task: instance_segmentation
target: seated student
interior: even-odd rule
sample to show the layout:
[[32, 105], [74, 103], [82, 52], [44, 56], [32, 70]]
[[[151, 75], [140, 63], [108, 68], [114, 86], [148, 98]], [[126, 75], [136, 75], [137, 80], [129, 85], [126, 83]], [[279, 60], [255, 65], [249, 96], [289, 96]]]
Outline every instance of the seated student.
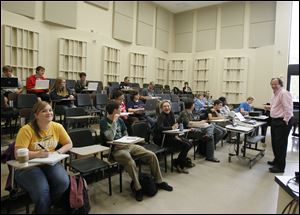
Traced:
[[[175, 118], [174, 114], [171, 110], [171, 105], [169, 101], [165, 100], [160, 104], [160, 106], [161, 112], [158, 117], [156, 125], [154, 128], [153, 135], [153, 140], [157, 145], [161, 146], [163, 137], [163, 131], [177, 129], [179, 124], [175, 122]], [[180, 149], [180, 152], [177, 159], [173, 161], [176, 168], [179, 173], [184, 173], [188, 174], [189, 172], [185, 169], [185, 165], [187, 157], [188, 151], [193, 147], [192, 143], [189, 142], [179, 138], [179, 136], [170, 135], [166, 135], [165, 138], [164, 142], [164, 146], [166, 146], [171, 148], [175, 147]]]
[[80, 80], [77, 80], [75, 84], [75, 92], [77, 93], [81, 93], [83, 89], [85, 89], [87, 87], [86, 74], [87, 73], [82, 72], [80, 73], [79, 74]]
[[38, 66], [36, 69], [36, 74], [34, 75], [29, 76], [26, 80], [26, 85], [27, 93], [35, 94], [43, 101], [45, 101], [50, 102], [49, 89], [45, 89], [33, 90], [36, 84], [36, 80], [47, 80], [47, 79], [44, 74], [45, 74], [45, 68], [41, 66]]
[[222, 108], [220, 110], [221, 115], [225, 117], [227, 117], [229, 115], [230, 109], [228, 106], [228, 105], [227, 101], [225, 97], [221, 97], [217, 100], [220, 100], [222, 103]]
[[51, 100], [70, 99], [72, 100], [55, 101], [55, 112], [59, 114], [65, 114], [65, 110], [69, 108], [76, 107], [74, 104], [74, 101], [71, 99], [74, 99], [74, 97], [71, 92], [71, 91], [66, 85], [66, 80], [61, 78], [58, 78], [55, 83], [52, 89], [50, 94]]
[[189, 87], [188, 82], [185, 82], [184, 85], [183, 89], [183, 93], [187, 93], [191, 94], [192, 93], [192, 89]]
[[194, 99], [194, 105], [195, 113], [199, 113], [204, 110], [205, 110], [206, 105], [204, 99], [203, 101], [204, 95], [202, 94], [197, 94]]
[[[222, 102], [219, 100], [215, 100], [212, 108], [208, 108], [208, 120], [211, 120], [224, 119], [225, 117], [221, 115], [220, 110], [222, 107]], [[227, 134], [227, 130], [221, 126], [216, 123], [212, 123], [214, 126], [215, 127], [214, 132], [214, 136], [215, 144], [217, 144], [221, 139], [225, 138]]]
[[[21, 94], [23, 90], [23, 86], [21, 81], [18, 78], [18, 87], [16, 88], [4, 88], [3, 90], [5, 91], [4, 95], [7, 97], [9, 93], [14, 93]], [[6, 78], [15, 78], [15, 76], [13, 74], [13, 68], [10, 66], [5, 66], [2, 68], [3, 76], [1, 77]]]
[[128, 76], [127, 75], [124, 79], [124, 81], [120, 83], [119, 89], [125, 89], [130, 87], [130, 80]]
[[[119, 104], [121, 109], [121, 113], [123, 113], [127, 112], [126, 104], [125, 104], [124, 100], [124, 96], [122, 91], [117, 89], [112, 92], [111, 99], [115, 101]], [[120, 116], [123, 120], [127, 128], [129, 135], [133, 134], [132, 133], [131, 125], [135, 122], [139, 121], [139, 119], [133, 116], [129, 115], [122, 115], [124, 116]]]
[[[20, 129], [16, 138], [15, 149], [15, 157], [18, 149], [23, 148], [29, 148], [29, 159], [38, 158], [46, 158], [52, 153], [65, 153], [72, 148], [72, 142], [70, 138], [62, 125], [53, 121], [53, 112], [51, 107], [47, 102], [39, 101], [33, 107], [32, 111], [34, 114], [34, 120]], [[28, 168], [17, 169], [15, 172], [15, 179], [18, 185], [28, 192], [31, 199], [35, 205], [35, 212], [38, 214], [49, 214], [50, 206], [54, 203], [61, 201], [62, 196], [69, 186], [69, 180], [68, 173], [60, 162], [59, 162], [54, 165], [40, 165]], [[58, 143], [62, 145], [60, 149], [55, 151]], [[39, 145], [43, 146], [47, 151], [43, 150]]]
[[[201, 145], [199, 144], [206, 144], [206, 151], [205, 153], [207, 162], [208, 161], [217, 162], [221, 162], [216, 158], [214, 156], [214, 126], [212, 125], [207, 126], [209, 127], [201, 128], [193, 128], [193, 130], [188, 133], [188, 138], [196, 139], [198, 142], [197, 152], [200, 153], [201, 148], [200, 150]], [[185, 101], [185, 110], [181, 112], [177, 120], [178, 123], [183, 123], [185, 129], [186, 128], [192, 128], [193, 126], [193, 114], [194, 104], [192, 99], [189, 99]], [[207, 122], [206, 120], [201, 120], [201, 125], [203, 122], [203, 124]]]
[[[134, 183], [135, 191], [136, 189], [135, 197], [137, 201], [143, 201], [143, 194], [140, 183], [138, 177], [138, 173], [135, 162], [132, 157], [139, 158], [143, 157], [150, 166], [152, 173], [159, 188], [169, 191], [173, 191], [173, 188], [165, 182], [163, 181], [158, 160], [155, 154], [141, 146], [133, 144], [129, 144], [124, 146], [119, 145], [115, 145], [112, 149], [111, 153], [114, 160], [124, 166], [129, 175], [132, 179]], [[127, 135], [128, 135], [126, 127], [122, 119], [120, 119], [120, 106], [117, 102], [113, 101], [109, 101], [106, 106], [107, 115], [106, 118], [100, 121], [100, 133], [101, 139], [105, 142], [115, 140]]]
[[242, 102], [238, 108], [237, 107], [236, 112], [240, 112], [243, 115], [248, 115], [252, 108], [251, 104], [253, 103], [254, 99], [254, 97], [250, 96], [249, 96], [246, 101], [247, 102]]
[[145, 111], [145, 103], [139, 99], [140, 97], [138, 92], [133, 92], [131, 95], [131, 99], [127, 104], [128, 112], [129, 112], [133, 113], [133, 116], [137, 118], [141, 121], [147, 121], [148, 124], [150, 128], [155, 124], [154, 119], [153, 121], [150, 117], [146, 116]]

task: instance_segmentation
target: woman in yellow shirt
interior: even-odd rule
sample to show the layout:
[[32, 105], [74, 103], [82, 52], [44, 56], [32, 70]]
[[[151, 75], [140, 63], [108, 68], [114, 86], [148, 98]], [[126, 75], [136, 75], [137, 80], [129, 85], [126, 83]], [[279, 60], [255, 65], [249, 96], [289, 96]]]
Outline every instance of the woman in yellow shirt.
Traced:
[[[72, 143], [70, 138], [62, 125], [53, 121], [53, 112], [51, 106], [46, 102], [42, 101], [34, 104], [32, 111], [34, 114], [34, 119], [19, 130], [16, 140], [15, 147], [15, 156], [18, 149], [23, 148], [28, 148], [29, 152], [29, 159], [48, 157], [50, 153], [65, 153], [72, 148]], [[28, 192], [35, 206], [35, 210], [37, 214], [49, 213], [49, 210], [54, 201], [59, 201], [63, 194], [68, 189], [69, 183], [69, 178], [67, 173], [63, 166], [59, 163], [54, 164], [56, 165], [41, 165], [29, 168], [18, 169], [15, 173], [15, 179], [18, 185], [19, 185]], [[58, 143], [62, 145], [60, 149], [55, 151]]]

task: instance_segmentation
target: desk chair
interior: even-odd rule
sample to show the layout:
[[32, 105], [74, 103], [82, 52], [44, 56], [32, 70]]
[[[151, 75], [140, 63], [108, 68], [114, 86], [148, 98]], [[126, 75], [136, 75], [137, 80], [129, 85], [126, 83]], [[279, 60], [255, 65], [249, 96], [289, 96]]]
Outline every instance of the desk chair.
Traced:
[[[167, 162], [166, 153], [166, 148], [162, 147], [160, 147], [154, 143], [150, 140], [151, 130], [146, 122], [137, 122], [132, 125], [132, 136], [137, 136], [145, 139], [146, 144], [142, 145], [142, 146], [148, 150], [149, 150], [156, 154], [157, 156], [164, 155], [165, 169], [166, 172], [167, 170]], [[142, 161], [144, 160], [140, 159], [141, 162], [144, 162]], [[138, 161], [139, 165], [141, 163]], [[138, 166], [141, 167], [140, 165]]]
[[[71, 149], [70, 154], [71, 152], [70, 161], [70, 170], [75, 172], [79, 172], [82, 176], [86, 177], [88, 175], [92, 174], [96, 174], [96, 180], [98, 177], [97, 173], [102, 172], [102, 177], [105, 177], [105, 173], [107, 174], [109, 186], [109, 195], [112, 195], [111, 184], [111, 174], [110, 169], [111, 167], [109, 163], [102, 160], [102, 156], [101, 154], [101, 159], [96, 156], [99, 152], [100, 151], [95, 151], [90, 154], [95, 156], [89, 157], [77, 158], [77, 156], [73, 156], [74, 154]], [[72, 141], [73, 145], [73, 147], [83, 147], [95, 145], [97, 145], [100, 143], [96, 143], [96, 141], [93, 136], [92, 132], [93, 131], [88, 128], [82, 128], [78, 129], [74, 129], [69, 131], [69, 135]], [[95, 177], [92, 178], [95, 179]]]

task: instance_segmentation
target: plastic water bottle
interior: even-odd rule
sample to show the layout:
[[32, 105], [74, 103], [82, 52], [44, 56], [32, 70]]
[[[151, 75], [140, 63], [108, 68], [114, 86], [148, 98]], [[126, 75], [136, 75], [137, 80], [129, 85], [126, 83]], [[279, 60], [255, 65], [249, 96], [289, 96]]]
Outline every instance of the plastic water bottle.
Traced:
[[183, 123], [180, 123], [179, 126], [179, 130], [182, 131], [184, 130]]

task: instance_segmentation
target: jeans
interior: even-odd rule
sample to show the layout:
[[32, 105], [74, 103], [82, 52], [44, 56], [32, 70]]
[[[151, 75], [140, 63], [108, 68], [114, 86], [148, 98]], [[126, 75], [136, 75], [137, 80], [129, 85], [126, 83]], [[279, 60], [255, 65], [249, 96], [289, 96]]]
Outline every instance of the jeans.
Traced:
[[222, 139], [224, 138], [227, 133], [227, 130], [219, 125], [218, 125], [214, 123], [211, 124], [214, 126], [214, 141], [215, 145]]
[[48, 214], [50, 207], [55, 201], [59, 201], [62, 196], [69, 186], [69, 178], [67, 173], [63, 166], [59, 162], [53, 166], [51, 165], [47, 165], [35, 166], [35, 167], [16, 170], [15, 175], [15, 180], [18, 185], [28, 192], [31, 199], [35, 205], [35, 209], [37, 214]]

